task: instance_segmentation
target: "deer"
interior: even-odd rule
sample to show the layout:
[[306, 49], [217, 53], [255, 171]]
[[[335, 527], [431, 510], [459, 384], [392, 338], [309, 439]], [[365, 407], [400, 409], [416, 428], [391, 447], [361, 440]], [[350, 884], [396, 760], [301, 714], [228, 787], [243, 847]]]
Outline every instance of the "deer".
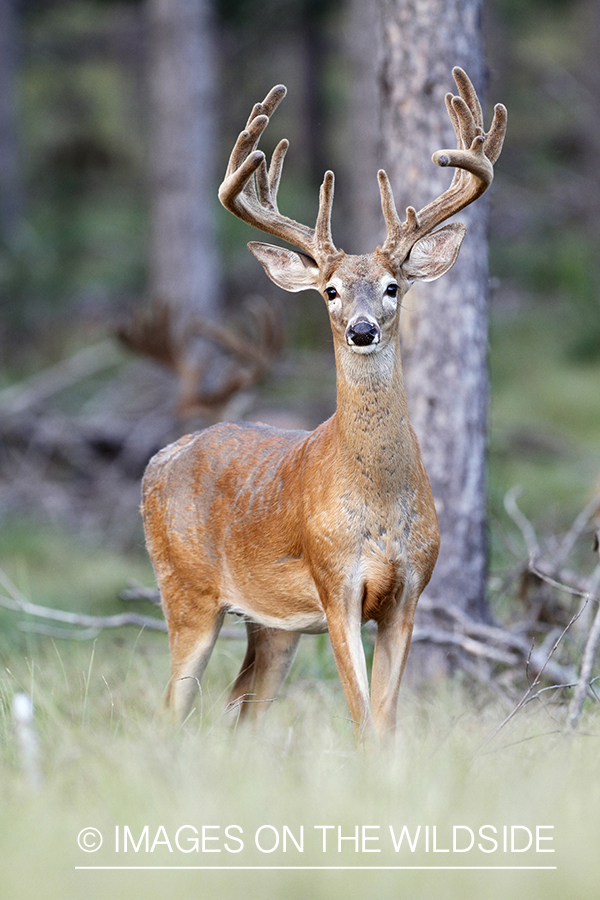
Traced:
[[[506, 108], [497, 103], [490, 129], [485, 133], [480, 99], [464, 70], [452, 69], [459, 95], [446, 94], [446, 107], [456, 134], [457, 148], [436, 151], [433, 163], [456, 168], [449, 188], [418, 212], [410, 206], [401, 222], [385, 170], [377, 174], [387, 236], [370, 255], [348, 255], [334, 245], [331, 228], [334, 174], [325, 172], [314, 229], [279, 213], [277, 196], [288, 140], [279, 141], [268, 165], [258, 142], [287, 89], [277, 84], [253, 110], [232, 151], [218, 197], [225, 208], [247, 223], [297, 249], [253, 241], [247, 245], [274, 283], [290, 293], [315, 288], [325, 300], [332, 332], [336, 369], [337, 400], [334, 414], [313, 431], [287, 430], [249, 422], [223, 422], [177, 440], [153, 456], [144, 475], [142, 510], [147, 545], [159, 586], [169, 634], [172, 670], [165, 697], [166, 708], [181, 722], [190, 714], [226, 612], [240, 614], [246, 622], [247, 648], [226, 708], [255, 724], [278, 693], [292, 665], [301, 635], [328, 632], [335, 662], [359, 746], [389, 742], [395, 732], [400, 684], [409, 650], [418, 599], [429, 582], [439, 551], [439, 531], [433, 496], [409, 414], [401, 364], [399, 322], [402, 300], [412, 283], [438, 279], [454, 265], [467, 228], [458, 222], [436, 227], [482, 195], [491, 183], [506, 131]], [[360, 630], [368, 620], [377, 623], [370, 684]]]

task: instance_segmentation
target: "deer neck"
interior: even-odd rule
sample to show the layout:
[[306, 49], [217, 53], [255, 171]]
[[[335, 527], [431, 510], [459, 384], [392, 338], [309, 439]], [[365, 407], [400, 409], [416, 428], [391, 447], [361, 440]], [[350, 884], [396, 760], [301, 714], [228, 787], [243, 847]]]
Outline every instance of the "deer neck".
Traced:
[[356, 483], [366, 482], [365, 487], [376, 490], [379, 495], [397, 495], [410, 481], [414, 466], [415, 438], [410, 424], [400, 357], [399, 341], [395, 340], [380, 352], [369, 354], [354, 354], [336, 346], [337, 390], [337, 408], [334, 418], [336, 433], [336, 449], [341, 463], [349, 472]]

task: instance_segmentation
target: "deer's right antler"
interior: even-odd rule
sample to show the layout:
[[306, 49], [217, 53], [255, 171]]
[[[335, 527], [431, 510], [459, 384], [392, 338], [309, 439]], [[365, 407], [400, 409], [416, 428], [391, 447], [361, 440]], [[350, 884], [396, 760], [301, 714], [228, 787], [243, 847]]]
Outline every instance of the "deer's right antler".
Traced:
[[326, 171], [320, 191], [319, 208], [315, 229], [299, 223], [281, 214], [277, 205], [277, 194], [284, 160], [289, 144], [284, 138], [274, 150], [268, 171], [264, 152], [257, 149], [260, 137], [268, 124], [271, 116], [288, 91], [284, 85], [278, 85], [272, 88], [262, 103], [255, 104], [244, 130], [240, 133], [231, 154], [225, 177], [219, 189], [219, 199], [226, 208], [247, 223], [298, 247], [313, 258], [319, 265], [340, 254], [333, 242], [331, 232], [331, 213], [334, 190], [334, 172]]
[[405, 222], [401, 222], [397, 213], [389, 180], [385, 171], [380, 170], [378, 174], [383, 214], [387, 225], [387, 238], [381, 249], [398, 265], [405, 260], [416, 241], [433, 230], [436, 226], [464, 208], [484, 193], [493, 180], [493, 166], [501, 152], [506, 129], [507, 114], [506, 109], [501, 103], [496, 105], [492, 124], [488, 133], [484, 132], [482, 110], [475, 89], [465, 72], [459, 67], [454, 67], [453, 73], [460, 95], [446, 94], [446, 106], [457, 137], [457, 148], [437, 151], [432, 158], [436, 165], [457, 167], [449, 189], [417, 213], [413, 207], [407, 207]]

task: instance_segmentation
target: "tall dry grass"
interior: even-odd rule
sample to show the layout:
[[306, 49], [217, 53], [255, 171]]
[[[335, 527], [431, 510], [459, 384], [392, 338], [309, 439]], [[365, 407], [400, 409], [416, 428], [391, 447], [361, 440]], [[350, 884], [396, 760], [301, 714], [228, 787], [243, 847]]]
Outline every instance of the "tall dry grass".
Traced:
[[[240, 648], [219, 644], [203, 686], [202, 706], [179, 731], [166, 730], [156, 715], [168, 669], [166, 640], [159, 635], [102, 636], [91, 646], [31, 637], [27, 657], [15, 658], [1, 676], [0, 750], [0, 871], [3, 896], [12, 900], [96, 898], [282, 897], [499, 898], [594, 898], [600, 881], [600, 769], [598, 713], [589, 712], [579, 735], [565, 734], [560, 707], [530, 703], [492, 741], [483, 746], [510, 706], [491, 691], [475, 693], [456, 679], [401, 698], [401, 730], [394, 751], [366, 757], [355, 747], [339, 682], [319, 667], [316, 641], [305, 639], [297, 669], [256, 736], [235, 728], [221, 714], [228, 682], [234, 677]], [[11, 697], [22, 689], [33, 695], [42, 785], [33, 788], [22, 769], [10, 714]], [[518, 847], [537, 826], [554, 826], [539, 833], [554, 839], [539, 846], [555, 853], [510, 852], [510, 826], [523, 826], [515, 832]], [[76, 842], [81, 830], [96, 827], [105, 839], [98, 852], [83, 852]], [[495, 827], [499, 846], [496, 852], [484, 853], [494, 845], [478, 834], [481, 826]], [[85, 869], [81, 866], [166, 866], [162, 869]], [[396, 841], [405, 825], [409, 831], [395, 852], [390, 825]], [[472, 850], [461, 853], [469, 838], [469, 827], [477, 838]], [[552, 866], [557, 868], [500, 870], [490, 867]], [[457, 831], [457, 853], [452, 848], [453, 826], [464, 826]], [[503, 850], [503, 827], [508, 826], [508, 848]], [[415, 839], [421, 827], [413, 853], [405, 838]]]

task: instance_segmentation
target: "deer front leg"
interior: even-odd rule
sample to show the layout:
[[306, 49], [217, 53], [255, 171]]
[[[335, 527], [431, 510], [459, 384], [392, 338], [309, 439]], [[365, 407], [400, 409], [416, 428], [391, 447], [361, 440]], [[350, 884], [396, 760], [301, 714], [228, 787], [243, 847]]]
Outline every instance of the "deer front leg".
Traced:
[[226, 710], [238, 710], [240, 719], [255, 721], [265, 713], [271, 701], [275, 699], [290, 669], [295, 657], [300, 637], [298, 633], [265, 627], [252, 622], [247, 622], [248, 648], [240, 671], [233, 686]]
[[[200, 681], [211, 654], [223, 620], [224, 614], [216, 599], [203, 596], [188, 598], [189, 591], [184, 588], [176, 593], [170, 585], [169, 590], [170, 606], [165, 602], [165, 609], [169, 610], [168, 621], [171, 652], [171, 676], [163, 704], [175, 721], [180, 722], [187, 717], [200, 690]], [[181, 603], [179, 594], [184, 596], [185, 604]], [[181, 609], [187, 610], [185, 615], [179, 615]]]
[[410, 648], [415, 612], [419, 594], [413, 597], [402, 597], [391, 615], [378, 623], [378, 627], [373, 660], [371, 683], [371, 698], [374, 722], [380, 738], [390, 742], [393, 738], [396, 725], [398, 698], [401, 680]]
[[368, 745], [378, 742], [370, 707], [368, 677], [365, 656], [361, 638], [361, 613], [349, 611], [341, 606], [327, 611], [328, 629], [335, 662], [349, 709], [357, 740]]

